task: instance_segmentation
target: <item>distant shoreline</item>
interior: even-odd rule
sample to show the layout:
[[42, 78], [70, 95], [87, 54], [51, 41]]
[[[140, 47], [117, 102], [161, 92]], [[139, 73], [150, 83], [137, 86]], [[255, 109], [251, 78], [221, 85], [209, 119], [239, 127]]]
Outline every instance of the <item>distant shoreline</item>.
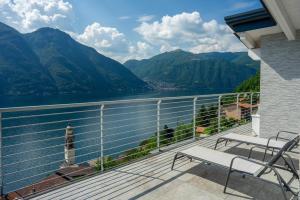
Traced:
[[231, 92], [232, 90], [228, 88], [228, 91], [216, 90], [205, 90], [199, 91], [193, 90], [156, 90], [148, 92], [143, 93], [107, 96], [105, 97], [100, 94], [92, 95], [91, 94], [85, 95], [81, 94], [75, 95], [74, 94], [70, 95], [61, 95], [39, 96], [0, 96], [0, 108], [10, 107], [29, 106], [43, 105], [56, 104], [81, 103], [85, 102], [106, 101], [129, 99], [151, 98], [168, 97], [179, 96], [200, 95], [218, 93], [222, 93]]

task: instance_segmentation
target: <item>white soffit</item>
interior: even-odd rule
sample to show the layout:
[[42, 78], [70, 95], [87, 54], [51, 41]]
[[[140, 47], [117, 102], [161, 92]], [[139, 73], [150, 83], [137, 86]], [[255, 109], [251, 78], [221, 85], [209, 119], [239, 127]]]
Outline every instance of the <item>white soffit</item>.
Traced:
[[300, 0], [282, 0], [282, 2], [289, 16], [289, 17], [293, 24], [296, 29], [299, 30], [300, 28]]
[[[279, 26], [278, 25], [276, 26], [270, 27], [258, 29], [253, 30], [245, 32], [247, 33], [248, 38], [251, 38], [249, 42], [256, 45], [251, 47], [252, 48], [259, 48], [260, 46], [260, 40], [261, 36], [273, 34], [280, 33], [282, 32]], [[239, 37], [245, 38], [243, 34], [246, 34], [244, 33], [238, 33]], [[249, 46], [244, 43], [248, 48], [250, 48], [250, 46]], [[244, 42], [243, 40], [242, 42]]]
[[[269, 11], [284, 33], [288, 39], [289, 40], [295, 40], [296, 38], [296, 29], [293, 21], [299, 21], [300, 19], [293, 19], [292, 12], [289, 7], [300, 7], [300, 0], [264, 0], [264, 2]], [[294, 9], [292, 10], [296, 10], [298, 9]]]
[[253, 41], [253, 38], [246, 32], [241, 32], [243, 33], [239, 33], [239, 36], [241, 41], [248, 49], [252, 49], [256, 47], [256, 43], [254, 39]]
[[260, 61], [261, 59], [261, 52], [260, 48], [256, 48], [254, 49], [248, 49], [248, 56], [254, 60], [256, 61]]

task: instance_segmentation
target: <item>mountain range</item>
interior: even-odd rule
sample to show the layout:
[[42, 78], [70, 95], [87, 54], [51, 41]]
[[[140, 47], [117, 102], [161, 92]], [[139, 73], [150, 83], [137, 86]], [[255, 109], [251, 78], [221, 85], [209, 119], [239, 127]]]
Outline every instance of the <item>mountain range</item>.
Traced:
[[181, 50], [177, 50], [160, 54], [151, 58], [142, 60], [130, 60], [122, 64], [99, 53], [94, 49], [84, 45], [76, 41], [66, 33], [58, 29], [48, 28], [41, 28], [31, 33], [23, 34], [12, 28], [0, 22], [0, 96], [46, 96], [50, 95], [79, 94], [86, 95], [101, 94], [100, 97], [106, 97], [118, 95], [128, 95], [142, 93], [153, 90], [188, 90], [199, 91], [208, 90], [212, 92], [230, 92], [242, 82], [255, 74], [259, 67], [259, 63], [255, 62], [248, 57], [247, 53], [219, 53], [219, 52], [195, 54]]
[[150, 90], [149, 86], [137, 77], [120, 63], [102, 55], [92, 48], [83, 45], [77, 42], [64, 32], [57, 29], [47, 28], [42, 28], [32, 33], [22, 34], [16, 30], [0, 22], [0, 95], [16, 96], [25, 95], [46, 95], [69, 94], [84, 94], [101, 93], [105, 96], [118, 94], [122, 95], [127, 94], [134, 94]]
[[140, 78], [152, 85], [155, 89], [176, 90], [204, 90], [220, 92], [230, 92], [245, 80], [254, 75], [255, 75], [259, 67], [259, 63], [254, 61], [248, 56], [246, 52], [239, 52], [235, 53], [227, 52], [218, 52], [195, 54], [180, 50], [173, 51], [160, 54], [149, 59], [139, 60], [130, 60], [123, 64]]

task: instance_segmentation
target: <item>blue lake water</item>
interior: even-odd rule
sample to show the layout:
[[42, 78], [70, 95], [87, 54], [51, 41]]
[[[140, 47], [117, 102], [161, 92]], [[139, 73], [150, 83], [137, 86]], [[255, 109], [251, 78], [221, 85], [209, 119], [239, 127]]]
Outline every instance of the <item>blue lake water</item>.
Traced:
[[[65, 128], [69, 123], [74, 128], [76, 156], [76, 163], [82, 164], [90, 160], [97, 159], [100, 155], [100, 106], [95, 106], [61, 109], [11, 113], [3, 113], [3, 119], [2, 124], [3, 128], [2, 137], [3, 150], [2, 154], [4, 192], [10, 192], [41, 180], [51, 174], [58, 169], [64, 161], [64, 156]], [[144, 140], [154, 135], [157, 129], [157, 123], [156, 119], [157, 109], [157, 102], [153, 101], [142, 103], [130, 103], [114, 105], [108, 105], [104, 107], [103, 130], [104, 152], [104, 156], [108, 156], [117, 157], [126, 151], [136, 147]], [[92, 98], [88, 99], [84, 98], [80, 98], [64, 97], [47, 99], [43, 98], [38, 99], [22, 98], [8, 98], [0, 100], [0, 107], [23, 106], [29, 105], [56, 104], [76, 102], [122, 99], [141, 99], [154, 97], [195, 95], [196, 93], [186, 91], [182, 92], [177, 91], [166, 93], [150, 93], [142, 95], [103, 99]], [[191, 98], [188, 99], [163, 101], [161, 104], [161, 114], [160, 129], [162, 130], [164, 125], [174, 128], [180, 123], [191, 123], [193, 114], [193, 102]], [[217, 102], [217, 98], [208, 98], [198, 100], [197, 105], [206, 104], [213, 102]], [[202, 95], [207, 93], [207, 91], [203, 91]], [[22, 118], [19, 116], [32, 116]], [[202, 93], [197, 92], [197, 96]]]

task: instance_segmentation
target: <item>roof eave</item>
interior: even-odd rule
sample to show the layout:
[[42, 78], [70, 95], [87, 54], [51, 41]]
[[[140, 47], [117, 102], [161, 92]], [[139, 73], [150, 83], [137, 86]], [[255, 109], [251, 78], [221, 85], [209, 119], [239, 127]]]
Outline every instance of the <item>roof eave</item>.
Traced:
[[265, 8], [262, 8], [246, 12], [233, 15], [229, 16], [227, 16], [224, 18], [227, 25], [236, 33], [244, 32], [253, 30], [258, 29], [276, 26], [276, 22], [271, 15], [268, 10], [264, 7]]

